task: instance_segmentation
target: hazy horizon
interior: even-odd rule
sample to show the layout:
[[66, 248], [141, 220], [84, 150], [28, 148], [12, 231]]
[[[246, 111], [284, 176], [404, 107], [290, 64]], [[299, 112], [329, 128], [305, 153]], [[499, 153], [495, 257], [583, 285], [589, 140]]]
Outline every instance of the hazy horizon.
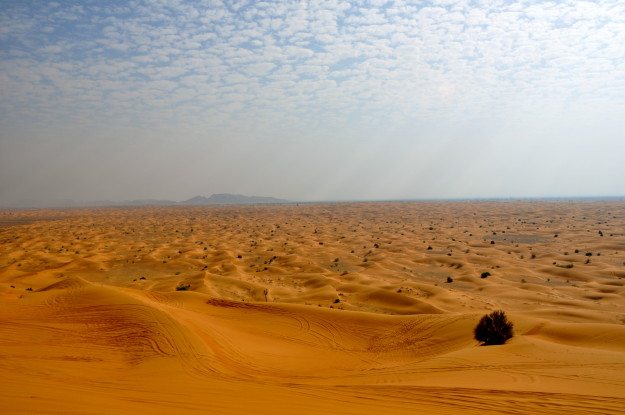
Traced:
[[182, 1], [101, 3], [93, 1], [0, 2], [0, 207], [34, 199], [43, 205], [62, 200], [80, 201], [152, 199], [185, 200], [194, 196], [227, 193], [273, 197], [299, 201], [498, 198], [596, 197], [625, 196], [625, 4], [619, 1], [577, 2], [394, 1], [253, 3], [208, 1], [197, 5]]
[[516, 197], [512, 196], [506, 197], [473, 197], [455, 198], [451, 197], [433, 198], [403, 198], [373, 199], [321, 199], [315, 200], [285, 199], [273, 196], [255, 195], [243, 195], [251, 198], [262, 197], [276, 198], [277, 202], [238, 202], [234, 201], [229, 203], [223, 202], [203, 204], [198, 205], [186, 203], [190, 198], [182, 200], [149, 198], [145, 199], [107, 200], [71, 200], [73, 199], [43, 201], [34, 199], [15, 202], [10, 204], [0, 205], [0, 209], [49, 209], [104, 207], [122, 207], [159, 206], [209, 206], [232, 205], [295, 204], [318, 204], [351, 203], [374, 203], [447, 202], [495, 202], [522, 201], [557, 202], [561, 201], [596, 202], [625, 201], [625, 195], [572, 196], [534, 196]]

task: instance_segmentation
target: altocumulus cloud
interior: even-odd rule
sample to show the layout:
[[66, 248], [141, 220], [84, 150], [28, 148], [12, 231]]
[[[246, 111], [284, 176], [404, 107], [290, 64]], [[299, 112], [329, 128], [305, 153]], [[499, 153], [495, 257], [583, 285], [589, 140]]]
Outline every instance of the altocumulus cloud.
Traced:
[[[121, 134], [148, 128], [152, 131], [181, 131], [206, 137], [312, 137], [362, 144], [366, 153], [351, 160], [355, 168], [369, 162], [381, 145], [372, 136], [393, 133], [407, 153], [438, 133], [442, 138], [467, 125], [482, 126], [475, 131], [466, 131], [466, 140], [477, 140], [484, 130], [495, 132], [505, 118], [506, 130], [522, 129], [529, 119], [546, 131], [566, 132], [559, 123], [564, 115], [592, 131], [600, 124], [610, 138], [624, 124], [618, 120], [625, 115], [625, 3], [621, 1], [580, 2], [492, 1], [304, 1], [290, 2], [214, 1], [192, 2], [168, 0], [160, 1], [102, 2], [98, 1], [2, 2], [0, 17], [0, 120], [4, 149], [24, 131], [40, 130], [58, 134], [69, 126], [91, 130], [114, 126]], [[382, 196], [419, 196], [405, 182]], [[385, 154], [396, 159], [396, 174], [404, 174], [405, 154]], [[333, 197], [338, 188], [320, 191], [318, 197]], [[502, 139], [514, 143], [523, 138], [513, 134]], [[285, 196], [304, 197], [288, 187]], [[352, 183], [338, 172], [338, 183]], [[440, 124], [450, 125], [448, 132], [440, 132]], [[488, 189], [473, 189], [473, 194], [488, 193]], [[372, 196], [358, 191], [351, 196]], [[445, 151], [442, 146], [425, 152]], [[374, 182], [380, 189], [388, 184]]]

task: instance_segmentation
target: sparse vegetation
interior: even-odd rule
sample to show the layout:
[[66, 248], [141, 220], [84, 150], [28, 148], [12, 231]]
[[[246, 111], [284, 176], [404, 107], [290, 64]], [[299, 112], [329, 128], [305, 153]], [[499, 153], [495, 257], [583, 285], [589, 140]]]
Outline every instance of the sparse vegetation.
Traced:
[[454, 281], [452, 277], [448, 276], [446, 280], [447, 283], [453, 283], [453, 281]]
[[487, 272], [482, 272], [481, 274], [481, 278], [484, 279], [490, 276], [491, 275], [490, 272], [485, 271]]
[[499, 345], [503, 344], [508, 340], [513, 337], [513, 323], [508, 320], [504, 311], [500, 310], [496, 310], [489, 314], [483, 316], [474, 329], [474, 338], [485, 345]]
[[176, 291], [188, 291], [190, 289], [191, 285], [189, 284], [180, 284], [176, 287]]

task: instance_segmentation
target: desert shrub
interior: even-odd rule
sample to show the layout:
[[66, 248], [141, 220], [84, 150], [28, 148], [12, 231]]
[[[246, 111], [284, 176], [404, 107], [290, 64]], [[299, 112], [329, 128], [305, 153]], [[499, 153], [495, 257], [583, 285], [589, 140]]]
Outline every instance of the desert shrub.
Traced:
[[482, 279], [486, 278], [491, 275], [490, 272], [485, 271], [487, 272], [483, 272], [482, 271], [481, 276]]
[[449, 276], [448, 276], [446, 280], [447, 283], [451, 283], [453, 282], [453, 278]]
[[508, 320], [504, 311], [498, 310], [482, 317], [474, 329], [474, 338], [486, 345], [499, 345], [504, 343], [513, 336], [513, 323]]
[[190, 289], [190, 284], [181, 284], [176, 287], [176, 291], [186, 291]]

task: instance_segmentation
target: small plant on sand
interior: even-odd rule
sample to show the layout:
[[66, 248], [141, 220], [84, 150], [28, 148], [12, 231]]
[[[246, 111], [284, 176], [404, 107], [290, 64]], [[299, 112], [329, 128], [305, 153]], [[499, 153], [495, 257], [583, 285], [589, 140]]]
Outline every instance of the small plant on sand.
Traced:
[[447, 283], [453, 283], [453, 278], [449, 276], [448, 276], [446, 280]]
[[482, 317], [477, 325], [474, 329], [474, 338], [486, 345], [500, 345], [505, 343], [509, 339], [513, 337], [513, 323], [508, 320], [504, 311], [498, 310]]
[[481, 278], [484, 279], [491, 275], [490, 272], [489, 272], [485, 271], [487, 272], [482, 272], [481, 274]]
[[265, 288], [263, 291], [263, 292], [265, 299], [266, 303], [268, 300], [268, 298], [267, 298], [269, 290], [267, 289], [269, 288]]
[[181, 284], [176, 287], [176, 291], [186, 291], [190, 289], [190, 284]]

